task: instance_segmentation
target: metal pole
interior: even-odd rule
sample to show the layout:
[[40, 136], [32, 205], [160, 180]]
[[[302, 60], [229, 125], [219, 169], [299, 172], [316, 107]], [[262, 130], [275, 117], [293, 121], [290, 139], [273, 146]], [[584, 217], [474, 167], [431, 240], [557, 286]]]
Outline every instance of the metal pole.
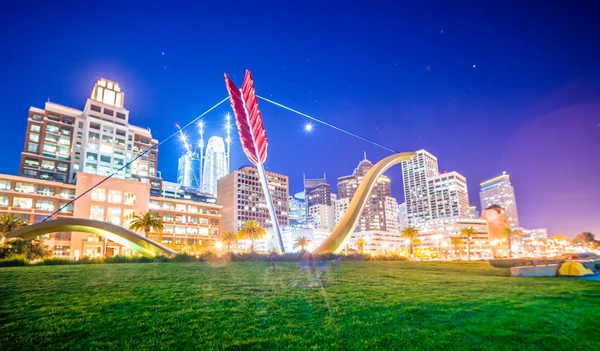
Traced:
[[259, 175], [262, 185], [265, 198], [272, 222], [273, 222], [273, 229], [277, 237], [280, 250], [281, 253], [285, 253], [285, 249], [283, 243], [279, 225], [269, 189], [266, 175], [264, 169], [262, 162], [258, 162], [257, 167]]

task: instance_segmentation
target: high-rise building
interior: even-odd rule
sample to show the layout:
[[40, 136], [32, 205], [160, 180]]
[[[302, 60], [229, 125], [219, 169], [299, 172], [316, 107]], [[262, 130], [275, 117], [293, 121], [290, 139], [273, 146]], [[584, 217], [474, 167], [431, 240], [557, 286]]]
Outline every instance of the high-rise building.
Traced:
[[427, 182], [429, 191], [429, 199], [431, 210], [431, 218], [433, 219], [460, 216], [467, 216], [469, 213], [469, 202], [466, 178], [457, 172], [454, 171], [427, 178]]
[[401, 229], [409, 226], [409, 225], [407, 213], [406, 204], [404, 201], [404, 203], [398, 204], [398, 208], [399, 228]]
[[[271, 228], [272, 224], [262, 187], [260, 181], [257, 169], [252, 166], [243, 166], [218, 180], [217, 202], [223, 206], [223, 230], [236, 233], [246, 220], [257, 220], [265, 228]], [[266, 175], [270, 190], [277, 218], [280, 226], [284, 227], [289, 225], [289, 199], [288, 176], [267, 171]]]
[[200, 190], [200, 159], [196, 153], [189, 153], [185, 152], [179, 159], [178, 162], [178, 166], [177, 181], [182, 187], [192, 189]]
[[309, 207], [318, 204], [332, 205], [331, 197], [331, 186], [327, 182], [325, 178], [310, 179], [304, 178], [304, 191], [308, 208]]
[[[151, 195], [160, 195], [161, 181], [157, 174], [158, 150], [155, 146], [159, 141], [153, 139], [149, 129], [140, 128], [129, 123], [129, 111], [124, 108], [124, 93], [117, 83], [101, 78], [94, 86], [91, 96], [87, 100], [83, 111], [46, 101], [44, 110], [30, 106], [25, 146], [21, 159], [20, 174], [27, 177], [38, 178], [46, 180], [75, 183], [77, 172], [81, 171], [92, 174], [108, 175], [114, 172], [114, 178], [137, 180], [151, 185]], [[151, 150], [125, 168], [121, 168], [147, 149]]]
[[539, 239], [547, 239], [548, 237], [548, 229], [546, 228], [538, 228], [536, 229], [532, 229], [530, 230], [526, 229], [522, 229], [523, 238], [526, 239], [532, 240]]
[[430, 203], [428, 179], [439, 175], [438, 162], [437, 158], [430, 153], [424, 150], [420, 150], [408, 161], [402, 162], [402, 166], [404, 190], [406, 208], [409, 225], [416, 225], [432, 218], [431, 207]]
[[290, 226], [294, 228], [305, 228], [307, 225], [307, 212], [304, 192], [299, 192], [294, 195], [289, 197], [289, 206], [290, 210], [289, 212]]
[[421, 247], [437, 248], [451, 248], [453, 245], [451, 241], [451, 237], [459, 237], [462, 247], [466, 246], [467, 240], [466, 236], [461, 231], [462, 229], [473, 228], [475, 233], [471, 238], [471, 251], [474, 255], [481, 256], [487, 256], [490, 242], [490, 232], [487, 220], [477, 218], [473, 218], [466, 216], [458, 216], [453, 217], [439, 218], [423, 222], [419, 227], [419, 237]]
[[335, 215], [334, 206], [327, 205], [323, 204], [316, 204], [308, 207], [307, 223], [310, 228], [320, 228], [329, 229], [334, 227], [335, 223]]
[[[362, 231], [373, 230], [384, 231], [395, 230], [396, 228], [387, 229], [386, 210], [386, 197], [391, 197], [391, 191], [390, 180], [387, 176], [383, 175], [378, 178], [371, 192], [371, 197], [364, 207], [357, 230]], [[366, 174], [373, 166], [371, 162], [367, 160], [366, 156], [359, 164], [352, 175], [344, 176], [338, 178], [338, 200], [346, 198], [351, 199], [354, 195], [358, 186]]]
[[469, 216], [473, 218], [479, 218], [480, 216], [476, 206], [469, 206]]
[[347, 211], [351, 198], [339, 198], [341, 199], [337, 199], [334, 203], [335, 223], [335, 224], [339, 223], [341, 219]]
[[384, 201], [385, 221], [385, 227], [387, 231], [392, 232], [398, 232], [400, 227], [399, 225], [398, 208], [398, 204], [395, 198], [393, 197], [386, 196]]
[[202, 178], [202, 191], [214, 195], [212, 196], [217, 196], [217, 181], [229, 172], [224, 140], [220, 137], [214, 136], [209, 138], [204, 158]]
[[504, 172], [499, 176], [483, 182], [481, 183], [480, 196], [482, 211], [493, 205], [497, 205], [503, 208], [508, 217], [511, 228], [516, 228], [520, 227], [519, 219], [514, 189], [510, 181], [510, 176]]

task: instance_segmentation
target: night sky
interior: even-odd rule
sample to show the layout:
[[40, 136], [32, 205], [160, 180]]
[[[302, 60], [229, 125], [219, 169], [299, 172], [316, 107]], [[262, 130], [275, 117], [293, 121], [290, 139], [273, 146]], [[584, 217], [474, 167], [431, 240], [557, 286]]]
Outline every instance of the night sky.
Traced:
[[[29, 106], [43, 107], [48, 98], [53, 102], [82, 109], [96, 79], [103, 77], [118, 82], [125, 93], [125, 107], [130, 110], [130, 123], [150, 128], [159, 141], [174, 131], [176, 123], [184, 124], [227, 96], [222, 74], [227, 71], [239, 86], [246, 68], [253, 70], [257, 93], [401, 151], [428, 150], [439, 158], [440, 170], [456, 170], [467, 177], [471, 204], [479, 206], [479, 183], [507, 170], [515, 187], [521, 223], [526, 228], [549, 227], [551, 234], [559, 233], [570, 236], [584, 229], [600, 235], [600, 27], [594, 1], [537, 2], [511, 1], [450, 3], [446, 2], [395, 2], [389, 1], [323, 5], [319, 1], [293, 4], [286, 2], [192, 2], [160, 1], [155, 7], [125, 2], [49, 2], [10, 1], [0, 4], [1, 78], [0, 91], [4, 128], [0, 128], [0, 138], [5, 146], [0, 163], [0, 173], [17, 174]], [[268, 169], [289, 175], [292, 193], [302, 190], [302, 174], [313, 178], [325, 174], [335, 188], [336, 177], [350, 174], [366, 151], [369, 159], [376, 162], [390, 152], [317, 124], [310, 135], [303, 130], [306, 119], [261, 101], [261, 107], [269, 141]], [[175, 138], [160, 147], [159, 168], [165, 180], [175, 181], [177, 158], [183, 149]], [[230, 109], [227, 102], [206, 117], [208, 133], [222, 135], [222, 116]], [[389, 171], [394, 196], [403, 200], [401, 172], [399, 167]], [[248, 163], [237, 140], [232, 147], [232, 169]], [[194, 129], [186, 132], [195, 138]]]

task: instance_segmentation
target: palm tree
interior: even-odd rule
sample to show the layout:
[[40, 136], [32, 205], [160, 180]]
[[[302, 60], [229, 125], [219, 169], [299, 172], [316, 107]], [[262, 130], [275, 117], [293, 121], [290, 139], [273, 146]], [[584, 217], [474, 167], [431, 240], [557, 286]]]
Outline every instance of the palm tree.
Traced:
[[418, 230], [414, 227], [413, 226], [410, 226], [403, 228], [400, 234], [400, 237], [406, 239], [404, 240], [409, 240], [410, 246], [410, 256], [412, 259], [413, 255], [413, 251], [414, 243], [417, 238], [419, 234]]
[[364, 248], [366, 244], [366, 243], [362, 237], [357, 240], [356, 245], [358, 248], [360, 253], [362, 253], [364, 252]]
[[21, 228], [29, 224], [24, 218], [17, 215], [10, 213], [0, 213], [0, 239], [5, 234], [10, 232]]
[[518, 230], [512, 230], [512, 229], [508, 227], [501, 233], [502, 237], [507, 239], [508, 247], [508, 256], [512, 258], [512, 239], [516, 237], [520, 237], [522, 236], [522, 232]]
[[457, 250], [458, 252], [458, 247], [464, 244], [463, 240], [459, 237], [451, 237], [450, 240], [450, 242], [452, 246], [454, 251], [454, 255], [456, 255]]
[[471, 238], [477, 234], [477, 232], [471, 227], [467, 228], [465, 228], [461, 229], [460, 234], [461, 232], [461, 236], [466, 236], [467, 248], [467, 260], [471, 260], [471, 253], [470, 248], [471, 242]]
[[132, 221], [130, 222], [129, 229], [135, 231], [142, 230], [147, 238], [149, 234], [151, 232], [163, 233], [164, 226], [161, 218], [155, 213], [151, 211], [147, 211], [137, 215], [134, 215]]
[[225, 232], [221, 235], [220, 240], [221, 242], [225, 243], [228, 252], [230, 252], [231, 245], [237, 241], [237, 237], [233, 232], [229, 231], [228, 231], [226, 232]]
[[243, 225], [238, 232], [237, 236], [238, 240], [242, 240], [246, 239], [251, 240], [251, 251], [254, 252], [254, 242], [262, 238], [266, 233], [265, 229], [261, 227], [260, 223], [255, 220], [247, 220]]
[[308, 245], [310, 241], [306, 236], [302, 236], [297, 238], [293, 246], [294, 249], [299, 247], [301, 248], [301, 252], [303, 252], [305, 251], [305, 247], [308, 246]]

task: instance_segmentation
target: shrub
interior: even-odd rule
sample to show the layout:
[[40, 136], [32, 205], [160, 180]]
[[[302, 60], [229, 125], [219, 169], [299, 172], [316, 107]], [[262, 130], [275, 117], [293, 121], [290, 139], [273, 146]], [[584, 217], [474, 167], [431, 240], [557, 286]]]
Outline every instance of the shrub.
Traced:
[[68, 259], [58, 258], [46, 258], [41, 261], [36, 263], [36, 265], [68, 265], [77, 264], [77, 261], [72, 260]]
[[25, 266], [30, 264], [29, 260], [27, 259], [27, 255], [23, 254], [13, 254], [8, 257], [0, 260], [0, 267], [8, 267], [21, 266]]

